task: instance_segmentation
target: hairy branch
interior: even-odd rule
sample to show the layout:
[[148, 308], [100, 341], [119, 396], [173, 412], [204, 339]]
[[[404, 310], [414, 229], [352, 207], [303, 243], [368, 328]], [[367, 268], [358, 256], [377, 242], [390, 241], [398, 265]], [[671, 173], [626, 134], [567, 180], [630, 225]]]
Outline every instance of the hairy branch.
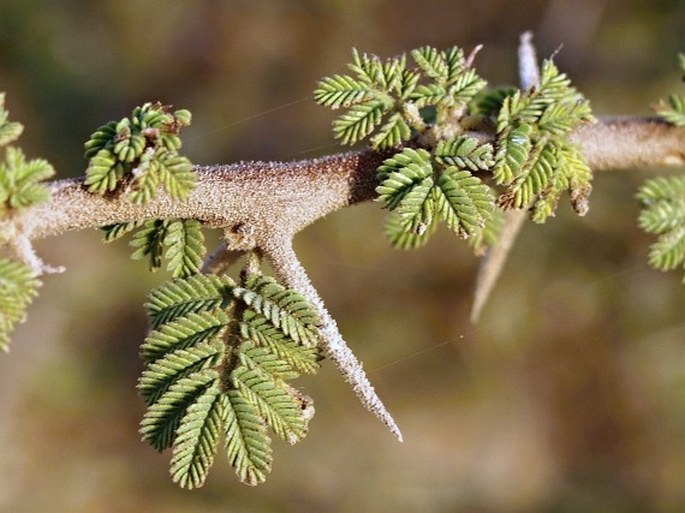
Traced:
[[[245, 250], [260, 245], [273, 236], [293, 235], [318, 219], [347, 206], [373, 199], [376, 185], [376, 169], [387, 154], [366, 150], [339, 154], [317, 159], [288, 162], [243, 162], [229, 165], [197, 166], [198, 185], [185, 202], [178, 202], [161, 191], [156, 199], [146, 205], [134, 205], [123, 195], [100, 196], [89, 192], [83, 185], [83, 179], [58, 180], [51, 184], [52, 201], [29, 208], [0, 224], [13, 224], [17, 231], [32, 239], [58, 235], [68, 231], [92, 228], [125, 221], [162, 218], [194, 218], [216, 227], [224, 228], [230, 233], [228, 249]], [[591, 168], [596, 171], [642, 167], [658, 167], [685, 164], [685, 129], [674, 127], [656, 118], [603, 118], [599, 123], [582, 127], [570, 136], [572, 141], [581, 147]], [[492, 140], [495, 135], [491, 132], [472, 133], [482, 140]]]

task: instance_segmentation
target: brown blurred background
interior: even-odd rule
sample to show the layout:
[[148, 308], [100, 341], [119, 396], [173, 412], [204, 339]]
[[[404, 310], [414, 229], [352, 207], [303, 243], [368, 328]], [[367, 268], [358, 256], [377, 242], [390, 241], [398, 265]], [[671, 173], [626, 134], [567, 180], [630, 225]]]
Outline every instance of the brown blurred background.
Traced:
[[[148, 291], [166, 276], [148, 274], [143, 263], [129, 261], [126, 242], [104, 247], [96, 230], [40, 242], [40, 252], [51, 264], [68, 266], [67, 274], [48, 278], [26, 324], [16, 332], [11, 354], [0, 356], [0, 506], [2, 512], [342, 512], [685, 512], [685, 292], [680, 273], [661, 274], [646, 267], [648, 238], [636, 228], [635, 188], [650, 170], [598, 175], [589, 216], [578, 220], [565, 204], [547, 226], [526, 228], [479, 326], [469, 325], [468, 316], [477, 261], [465, 246], [443, 231], [424, 249], [410, 254], [391, 250], [380, 234], [383, 213], [373, 203], [344, 210], [308, 228], [295, 243], [316, 285], [405, 434], [401, 445], [358, 403], [330, 363], [314, 378], [299, 381], [317, 403], [309, 437], [297, 447], [275, 444], [275, 468], [266, 483], [254, 490], [239, 484], [220, 453], [205, 487], [192, 493], [178, 489], [167, 476], [168, 454], [159, 455], [139, 440], [136, 427], [144, 408], [134, 389], [142, 365], [136, 353], [147, 327], [141, 305]], [[0, 7], [0, 90], [5, 90], [12, 118], [27, 125], [21, 143], [29, 155], [49, 158], [63, 177], [83, 174], [82, 143], [101, 122], [125, 116], [138, 103], [156, 99], [192, 110], [195, 121], [185, 136], [187, 155], [197, 163], [305, 158], [337, 151], [329, 130], [332, 114], [309, 99], [317, 78], [343, 70], [352, 46], [387, 57], [426, 43], [440, 47], [486, 45], [476, 63], [490, 83], [515, 83], [518, 34], [532, 28], [542, 57], [562, 48], [555, 59], [592, 101], [596, 114], [641, 114], [679, 84], [675, 53], [685, 50], [685, 2], [677, 0], [563, 0], [541, 1], [473, 0], [280, 0], [148, 1], [2, 0]]]

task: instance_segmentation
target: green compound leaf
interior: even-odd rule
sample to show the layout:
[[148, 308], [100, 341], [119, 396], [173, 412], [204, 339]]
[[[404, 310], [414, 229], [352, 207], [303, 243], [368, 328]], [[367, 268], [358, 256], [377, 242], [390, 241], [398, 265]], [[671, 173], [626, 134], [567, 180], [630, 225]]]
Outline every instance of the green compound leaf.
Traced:
[[296, 443], [306, 436], [307, 422], [302, 413], [300, 402], [283, 380], [273, 377], [248, 357], [245, 352], [241, 351], [241, 364], [231, 375], [234, 385], [250, 403], [254, 405], [269, 427], [283, 440], [292, 444]]
[[404, 196], [396, 210], [400, 217], [400, 222], [406, 231], [421, 234], [431, 225], [436, 214], [436, 199], [434, 193], [434, 183], [432, 177], [427, 177], [408, 191]]
[[505, 208], [531, 208], [533, 221], [541, 223], [554, 214], [560, 195], [565, 190], [569, 191], [573, 208], [581, 216], [588, 211], [588, 198], [591, 191], [591, 172], [580, 152], [568, 143], [567, 135], [580, 124], [594, 121], [587, 101], [575, 89], [566, 75], [560, 72], [551, 60], [543, 61], [539, 86], [523, 91], [518, 91], [504, 99], [497, 118], [497, 139], [493, 175], [497, 184], [506, 186], [506, 190], [498, 197], [498, 206]]
[[170, 469], [173, 480], [184, 488], [201, 487], [213, 462], [221, 434], [225, 436], [229, 461], [242, 481], [253, 485], [262, 482], [271, 468], [271, 450], [267, 427], [284, 440], [294, 443], [304, 438], [313, 410], [311, 400], [285, 382], [318, 369], [317, 329], [320, 319], [317, 310], [299, 294], [280, 285], [273, 279], [255, 273], [244, 278], [243, 286], [238, 287], [226, 276], [200, 275], [174, 280], [154, 290], [147, 305], [154, 329], [140, 350], [147, 364], [137, 387], [148, 405], [140, 429], [143, 439], [159, 450], [174, 446]]
[[[196, 220], [172, 219], [174, 220], [154, 220], [146, 221], [133, 237], [130, 244], [135, 250], [131, 257], [136, 260], [148, 257], [151, 272], [161, 268], [163, 255], [168, 261], [167, 268], [175, 277], [186, 277], [199, 272], [206, 252], [202, 230], [202, 224]], [[133, 222], [107, 227], [106, 241], [113, 240], [134, 229]]]
[[494, 199], [490, 190], [481, 180], [467, 171], [461, 171], [455, 167], [450, 167], [441, 175], [436, 190], [436, 205], [438, 211], [450, 230], [454, 232], [459, 236], [465, 238], [478, 233], [485, 225], [490, 218], [494, 207]]
[[314, 100], [321, 105], [336, 109], [343, 107], [350, 107], [352, 104], [360, 102], [373, 96], [368, 86], [350, 76], [344, 75], [333, 75], [335, 76], [323, 78], [319, 83], [317, 88], [314, 93]]
[[48, 162], [42, 159], [34, 159], [27, 161], [21, 149], [8, 146], [4, 162], [0, 162], [0, 214], [8, 210], [25, 208], [35, 204], [48, 201], [51, 196], [50, 190], [44, 184], [40, 183], [54, 175], [54, 169]]
[[173, 481], [183, 488], [191, 489], [200, 487], [204, 484], [210, 468], [213, 464], [219, 440], [224, 430], [227, 417], [228, 400], [216, 385], [206, 389], [187, 410], [185, 416], [181, 419], [173, 446], [173, 453], [170, 465], [170, 472]]
[[377, 176], [381, 184], [375, 189], [379, 196], [377, 200], [390, 210], [395, 209], [409, 192], [421, 182], [432, 175], [433, 171], [429, 153], [423, 149], [405, 148], [403, 151], [384, 161], [377, 171]]
[[265, 481], [267, 473], [271, 471], [272, 459], [271, 441], [267, 433], [265, 422], [254, 406], [246, 400], [240, 391], [233, 389], [225, 393], [228, 400], [225, 427], [226, 450], [229, 462], [234, 469], [240, 481], [251, 486], [259, 484]]
[[163, 220], [151, 220], [145, 222], [142, 227], [134, 235], [130, 243], [131, 247], [136, 248], [130, 258], [136, 260], [149, 258], [149, 267], [151, 271], [155, 271], [161, 267], [164, 247], [164, 242], [169, 221]]
[[515, 208], [528, 208], [535, 199], [535, 196], [547, 188], [552, 180], [557, 166], [556, 147], [553, 143], [543, 142], [534, 147], [528, 160], [515, 177], [509, 189], [498, 198], [498, 206], [506, 209]]
[[196, 176], [189, 160], [177, 154], [182, 145], [179, 135], [182, 128], [190, 124], [191, 116], [187, 110], [181, 110], [171, 113], [170, 108], [159, 103], [147, 103], [140, 107], [136, 107], [129, 118], [110, 122], [96, 130], [85, 144], [84, 157], [90, 162], [86, 171], [85, 184], [92, 193], [103, 194], [116, 191], [126, 182], [130, 188], [129, 195], [132, 202], [138, 204], [145, 204], [154, 199], [160, 186], [175, 199], [184, 200], [196, 185]]
[[180, 317], [187, 316], [192, 313], [208, 312], [220, 308], [227, 308], [233, 299], [234, 282], [227, 276], [219, 276], [199, 274], [185, 279], [177, 279], [166, 283], [152, 291], [145, 307], [151, 320], [153, 330]]
[[341, 144], [351, 145], [363, 139], [373, 132], [381, 123], [383, 114], [388, 111], [390, 106], [388, 102], [383, 99], [376, 99], [369, 102], [352, 106], [349, 111], [338, 118], [334, 122], [333, 129], [335, 137], [341, 140]]
[[[192, 347], [202, 343], [209, 343], [221, 337], [230, 320], [223, 311], [213, 309], [205, 311], [190, 312], [182, 316], [177, 316], [149, 334], [141, 348], [141, 355], [148, 363], [166, 356], [168, 353]], [[194, 305], [216, 305], [215, 301], [198, 300]], [[188, 302], [183, 305], [183, 311], [192, 304]]]
[[248, 309], [244, 314], [240, 327], [241, 339], [248, 341], [253, 341], [256, 345], [267, 349], [281, 361], [287, 363], [290, 370], [303, 374], [315, 374], [319, 369], [317, 348], [302, 345], [283, 334], [279, 329], [275, 328], [267, 318]]
[[245, 287], [234, 287], [233, 292], [234, 297], [242, 302], [251, 310], [264, 316], [271, 324], [285, 335], [306, 346], [315, 346], [318, 341], [318, 335], [317, 326], [321, 323], [318, 313], [306, 299], [300, 294], [279, 284], [272, 278], [260, 275], [252, 275], [246, 282]]
[[126, 166], [123, 162], [119, 162], [113, 152], [109, 149], [103, 148], [98, 151], [90, 159], [86, 174], [84, 185], [88, 187], [90, 192], [101, 194], [114, 191], [119, 182], [128, 171]]
[[383, 125], [371, 139], [371, 146], [377, 148], [387, 148], [396, 147], [411, 137], [411, 129], [409, 125], [405, 120], [402, 114], [398, 113], [394, 113], [389, 117], [387, 122]]
[[460, 136], [454, 139], [439, 141], [434, 151], [434, 157], [437, 162], [446, 166], [454, 166], [460, 169], [468, 169], [472, 171], [488, 170], [494, 166], [495, 162], [493, 155], [493, 148], [491, 144], [480, 144], [476, 138], [465, 136]]
[[36, 275], [27, 265], [5, 258], [0, 258], [0, 351], [8, 351], [10, 341], [9, 336], [18, 323], [24, 322], [26, 315], [26, 309], [37, 294], [37, 289], [41, 284]]
[[681, 267], [685, 261], [685, 176], [674, 176], [672, 177], [660, 177], [646, 181], [640, 189], [637, 196], [643, 207], [639, 217], [639, 224], [641, 228], [648, 232], [658, 235], [657, 241], [650, 246], [649, 262], [652, 267], [665, 271]]
[[189, 407], [196, 402], [208, 389], [217, 385], [219, 378], [218, 371], [211, 369], [203, 369], [179, 380], [172, 384], [166, 392], [153, 404], [149, 406], [140, 424], [140, 430], [143, 440], [149, 442], [156, 450], [161, 451], [172, 446], [176, 437], [176, 432]]
[[547, 188], [540, 192], [532, 208], [532, 220], [537, 223], [542, 223], [549, 217], [554, 215], [561, 193], [568, 189], [572, 207], [578, 215], [584, 216], [589, 209], [588, 198], [592, 190], [592, 173], [581, 152], [575, 147], [571, 145], [557, 142], [555, 155], [556, 161], [556, 169]]
[[[432, 47], [426, 46], [412, 51], [411, 54], [418, 67], [430, 78], [436, 80], [439, 84], [444, 85], [448, 82], [450, 75], [450, 69], [443, 53]], [[463, 51], [461, 54], [461, 65], [463, 65]]]
[[506, 185], [511, 184], [528, 159], [530, 154], [532, 145], [530, 138], [531, 129], [529, 125], [524, 124], [513, 128], [506, 127], [498, 137], [497, 151], [495, 155], [495, 162], [493, 170], [493, 174], [495, 181], [498, 185]]
[[207, 338], [205, 330], [197, 332], [192, 336], [179, 340], [175, 343], [168, 346], [165, 353], [159, 351], [155, 354], [156, 360], [149, 364], [139, 380], [137, 388], [147, 405], [153, 404], [177, 381], [195, 372], [217, 364], [223, 355], [223, 345], [220, 341], [216, 341], [216, 334], [211, 338], [209, 343], [203, 343], [199, 341]]
[[168, 224], [164, 239], [164, 244], [166, 247], [166, 257], [168, 261], [167, 269], [172, 272], [174, 277], [186, 277], [199, 272], [201, 266], [206, 253], [206, 249], [204, 243], [204, 236], [201, 229], [202, 225], [198, 220], [175, 220]]

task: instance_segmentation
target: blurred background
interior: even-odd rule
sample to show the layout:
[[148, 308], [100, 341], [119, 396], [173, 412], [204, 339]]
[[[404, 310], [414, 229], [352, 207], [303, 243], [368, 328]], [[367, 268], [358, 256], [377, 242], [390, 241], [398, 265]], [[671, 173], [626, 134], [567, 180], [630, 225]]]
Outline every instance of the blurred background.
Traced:
[[[298, 382], [315, 400], [317, 412], [307, 439], [295, 448], [276, 442], [274, 471], [257, 490], [240, 485], [220, 453], [205, 487], [193, 493], [176, 488], [167, 474], [169, 454], [159, 455], [138, 439], [137, 426], [144, 409], [134, 387], [142, 366], [137, 354], [147, 326], [141, 306], [148, 292], [168, 276], [148, 273], [144, 263], [131, 261], [125, 241], [105, 247], [96, 229], [39, 242], [39, 252], [50, 264], [67, 266], [68, 273], [47, 278], [27, 322], [16, 331], [11, 353], [0, 358], [0, 511], [5, 512], [381, 512], [679, 512], [685, 510], [685, 292], [680, 273], [661, 274], [646, 267], [649, 238], [636, 229], [635, 188], [653, 169], [597, 175], [589, 216], [577, 219], [565, 204], [547, 225], [526, 227], [479, 325], [470, 325], [468, 315], [478, 261], [462, 243], [443, 231], [424, 250], [408, 253], [391, 250], [380, 232], [384, 213], [371, 203], [344, 210], [306, 229], [296, 240], [296, 248], [325, 301], [405, 435], [400, 445], [373, 416], [364, 411], [332, 365], [326, 363], [318, 376]], [[342, 70], [352, 47], [388, 57], [427, 43], [438, 47], [486, 45], [477, 60], [478, 71], [494, 84], [515, 84], [518, 35], [532, 28], [541, 58], [551, 54], [592, 102], [596, 114], [648, 114], [650, 105], [679, 87], [676, 52], [685, 50], [685, 2], [680, 0], [453, 0], [212, 0], [83, 1], [3, 0], [0, 4], [0, 81], [12, 118], [27, 125], [20, 143], [30, 156], [50, 159], [61, 177], [83, 175], [82, 143], [102, 122], [126, 116], [134, 105], [154, 99], [192, 110], [194, 119], [184, 138], [186, 154], [196, 163], [308, 158], [337, 151], [329, 128], [333, 115], [310, 100], [318, 78]]]

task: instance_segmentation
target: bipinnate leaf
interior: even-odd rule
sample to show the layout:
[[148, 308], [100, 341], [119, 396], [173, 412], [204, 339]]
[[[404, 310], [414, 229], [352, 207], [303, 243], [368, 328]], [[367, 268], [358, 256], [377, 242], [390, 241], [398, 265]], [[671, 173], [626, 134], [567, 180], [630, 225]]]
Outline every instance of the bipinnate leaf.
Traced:
[[348, 65], [354, 76], [338, 74], [321, 79], [314, 93], [314, 99], [318, 103], [336, 110], [342, 108], [348, 109], [333, 121], [334, 136], [346, 145], [354, 144], [370, 136], [371, 147], [378, 150], [399, 147], [411, 138], [414, 132], [420, 132], [426, 129], [426, 121], [419, 109], [426, 107], [436, 107], [438, 120], [444, 120], [448, 113], [463, 109], [485, 85], [485, 81], [479, 77], [473, 69], [467, 68], [462, 49], [455, 47], [442, 52], [428, 46], [411, 52], [417, 69], [407, 69], [407, 55], [382, 60], [375, 56], [353, 51], [353, 62]]
[[163, 188], [173, 199], [184, 200], [196, 185], [197, 178], [189, 160], [178, 153], [181, 147], [180, 130], [190, 124], [191, 114], [186, 110], [178, 110], [172, 113], [170, 107], [157, 103], [147, 103], [134, 109], [130, 117], [107, 123], [94, 132], [86, 143], [84, 156], [89, 162], [84, 183], [92, 193], [103, 194], [116, 191], [126, 183], [130, 200], [137, 204], [146, 204], [156, 197], [159, 187]]
[[497, 184], [507, 187], [498, 199], [498, 205], [506, 209], [530, 208], [533, 221], [540, 223], [554, 215], [560, 195], [565, 190], [569, 191], [573, 208], [581, 216], [588, 211], [588, 198], [591, 191], [591, 173], [581, 153], [567, 141], [568, 134], [582, 123], [594, 122], [588, 101], [572, 86], [569, 78], [559, 70], [551, 60], [545, 60], [542, 65], [539, 84], [525, 91], [517, 91], [503, 99], [497, 117], [497, 137], [493, 175]]
[[140, 427], [142, 437], [158, 450], [173, 447], [170, 469], [173, 480], [186, 489], [202, 486], [211, 467], [220, 437], [224, 435], [229, 460], [242, 482], [253, 485], [262, 482], [271, 468], [271, 448], [267, 427], [283, 440], [294, 443], [304, 438], [313, 410], [311, 400], [286, 383], [304, 373], [313, 373], [318, 369], [317, 330], [320, 320], [317, 310], [298, 293], [261, 274], [249, 274], [238, 287], [226, 276], [199, 275], [174, 280], [153, 291], [147, 306], [154, 328], [140, 350], [147, 364], [137, 386], [148, 406]]

